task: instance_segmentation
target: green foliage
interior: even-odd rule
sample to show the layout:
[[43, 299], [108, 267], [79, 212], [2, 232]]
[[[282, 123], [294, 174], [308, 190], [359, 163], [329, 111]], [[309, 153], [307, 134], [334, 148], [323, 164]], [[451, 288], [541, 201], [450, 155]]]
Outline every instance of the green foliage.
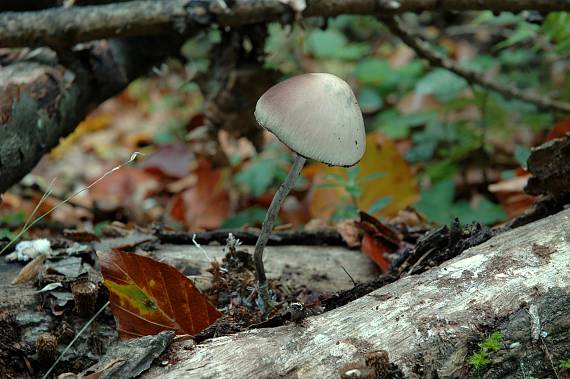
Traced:
[[527, 167], [527, 161], [530, 155], [530, 149], [524, 146], [520, 145], [515, 145], [515, 147], [514, 156], [516, 160], [522, 167], [526, 169]]
[[379, 110], [383, 105], [383, 101], [377, 90], [371, 87], [363, 87], [358, 93], [358, 102], [361, 108], [364, 113], [372, 113]]
[[440, 100], [445, 102], [456, 98], [462, 90], [464, 90], [467, 86], [466, 80], [445, 69], [435, 69], [416, 83], [416, 92], [419, 94], [430, 95], [430, 94], [435, 96]]
[[390, 109], [380, 113], [375, 120], [373, 125], [374, 129], [380, 131], [393, 139], [403, 139], [408, 137], [412, 133], [412, 128], [425, 125], [438, 119], [438, 114], [435, 112], [420, 112], [402, 115], [397, 109]]
[[243, 168], [234, 178], [236, 183], [245, 187], [253, 197], [259, 197], [269, 189], [273, 185], [277, 185], [283, 182], [287, 176], [288, 170], [289, 156], [282, 151], [277, 145], [273, 144], [268, 146], [262, 153], [253, 157], [250, 163]]
[[[240, 228], [247, 225], [252, 226], [262, 223], [265, 217], [267, 210], [262, 208], [258, 206], [254, 206], [244, 210], [225, 220], [221, 227], [224, 228]], [[277, 219], [275, 223], [277, 225], [281, 222]]]
[[566, 53], [570, 52], [570, 29], [568, 26], [570, 23], [570, 13], [566, 12], [555, 12], [548, 14], [543, 24], [542, 29], [544, 33], [550, 40], [556, 44], [556, 50], [561, 53]]
[[502, 345], [501, 345], [503, 337], [501, 332], [499, 331], [495, 331], [482, 342], [480, 346], [483, 350], [490, 351], [497, 351], [501, 349]]
[[[360, 168], [357, 165], [347, 169], [347, 177], [334, 174], [330, 174], [325, 177], [326, 182], [317, 186], [320, 188], [344, 188], [350, 197], [343, 205], [336, 209], [333, 215], [333, 220], [341, 220], [351, 218], [355, 218], [358, 214], [357, 200], [362, 195], [363, 187], [369, 181], [383, 177], [385, 174], [380, 172], [362, 177], [358, 176]], [[390, 203], [391, 199], [387, 197], [376, 200], [366, 212], [373, 213], [379, 211]]]
[[480, 348], [479, 351], [473, 353], [468, 359], [469, 364], [473, 366], [476, 370], [479, 377], [480, 370], [484, 368], [491, 363], [490, 357], [492, 352], [496, 352], [502, 348], [502, 339], [503, 337], [501, 331], [495, 331], [490, 335], [481, 343], [479, 344]]
[[0, 240], [7, 239], [11, 241], [15, 239], [16, 235], [6, 228], [0, 228]]
[[456, 217], [463, 223], [479, 222], [487, 224], [493, 224], [506, 219], [506, 215], [502, 207], [481, 196], [476, 204], [472, 204], [464, 200], [454, 201], [454, 184], [453, 179], [447, 179], [436, 183], [430, 188], [422, 190], [420, 199], [416, 205], [416, 209], [424, 215], [429, 220], [437, 223], [450, 224]]
[[570, 369], [570, 357], [559, 361], [558, 368], [563, 369]]
[[307, 33], [305, 44], [305, 53], [312, 54], [317, 58], [327, 59], [356, 60], [362, 58], [369, 50], [368, 44], [364, 43], [349, 43], [345, 35], [338, 30], [330, 28], [326, 30], [313, 30]]
[[479, 352], [472, 354], [469, 358], [469, 364], [471, 364], [476, 370], [480, 370], [486, 366], [491, 362], [487, 353], [485, 352]]

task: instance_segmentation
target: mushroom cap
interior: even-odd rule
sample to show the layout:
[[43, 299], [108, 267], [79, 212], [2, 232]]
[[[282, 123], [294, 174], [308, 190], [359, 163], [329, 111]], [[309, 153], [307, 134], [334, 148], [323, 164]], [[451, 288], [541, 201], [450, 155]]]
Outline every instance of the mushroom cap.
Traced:
[[258, 123], [276, 136], [279, 140], [301, 156], [332, 165], [349, 167], [359, 162], [365, 152], [365, 132], [362, 114], [353, 91], [345, 81], [331, 74], [323, 73], [310, 73], [293, 77], [275, 85], [262, 95], [256, 104], [255, 115]]

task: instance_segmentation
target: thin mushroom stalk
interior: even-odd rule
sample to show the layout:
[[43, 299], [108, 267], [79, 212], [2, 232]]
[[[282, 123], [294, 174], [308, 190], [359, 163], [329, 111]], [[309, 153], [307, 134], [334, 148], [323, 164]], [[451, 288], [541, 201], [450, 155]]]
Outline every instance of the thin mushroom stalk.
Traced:
[[266, 309], [271, 307], [271, 304], [263, 260], [263, 252], [274, 226], [275, 220], [282, 205], [285, 199], [293, 187], [306, 161], [305, 158], [295, 153], [295, 159], [285, 181], [283, 182], [274, 196], [265, 217], [260, 234], [256, 243], [254, 254], [254, 259], [257, 279], [259, 286], [259, 293], [264, 303]]
[[256, 105], [255, 117], [259, 125], [276, 136], [284, 144], [296, 153], [295, 161], [285, 181], [278, 190], [273, 199], [264, 221], [261, 232], [255, 247], [254, 258], [258, 283], [259, 297], [263, 302], [264, 311], [267, 315], [273, 306], [269, 293], [263, 261], [263, 251], [273, 227], [275, 219], [283, 202], [293, 186], [306, 160], [310, 159], [333, 166], [350, 167], [359, 162], [365, 151], [365, 132], [362, 114], [352, 89], [345, 81], [333, 75], [325, 73], [309, 73], [290, 78], [272, 87], [261, 96]]

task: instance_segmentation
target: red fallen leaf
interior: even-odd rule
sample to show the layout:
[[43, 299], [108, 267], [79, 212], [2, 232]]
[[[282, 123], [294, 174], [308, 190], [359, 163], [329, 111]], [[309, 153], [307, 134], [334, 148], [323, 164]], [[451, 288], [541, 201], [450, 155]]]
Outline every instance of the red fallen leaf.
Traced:
[[566, 118], [562, 120], [553, 125], [552, 129], [549, 132], [546, 138], [547, 141], [554, 139], [560, 138], [564, 138], [566, 134], [570, 132], [570, 118]]
[[388, 271], [391, 265], [391, 261], [387, 258], [385, 254], [394, 253], [399, 251], [405, 246], [399, 235], [392, 227], [383, 223], [374, 217], [362, 211], [359, 212], [361, 221], [357, 223], [364, 232], [364, 236], [361, 243], [361, 251], [375, 262], [380, 268], [384, 272]]
[[392, 250], [384, 243], [380, 240], [375, 238], [369, 234], [365, 233], [361, 243], [361, 251], [376, 263], [383, 272], [387, 272], [391, 265], [391, 263], [383, 254], [392, 252]]
[[171, 202], [170, 211], [171, 216], [184, 223], [190, 229], [212, 229], [220, 226], [223, 221], [228, 217], [231, 211], [231, 205], [230, 194], [227, 187], [227, 171], [220, 169], [213, 169], [208, 161], [201, 161], [199, 167], [193, 172], [197, 175], [197, 180], [194, 186], [175, 196]]
[[118, 322], [118, 330], [122, 339], [126, 339], [149, 335], [153, 335], [165, 330], [173, 330], [178, 334], [186, 334], [195, 335], [213, 323], [221, 314], [214, 306], [210, 304], [207, 298], [196, 289], [191, 281], [173, 267], [146, 257], [135, 254], [111, 251], [98, 254], [105, 285], [110, 293], [111, 309]]
[[387, 244], [392, 246], [394, 250], [398, 248], [401, 243], [401, 239], [397, 232], [391, 227], [383, 223], [373, 216], [365, 212], [361, 211], [359, 212], [360, 220], [359, 225], [365, 232], [377, 238], [383, 239]]
[[489, 191], [494, 194], [501, 204], [506, 212], [509, 218], [513, 218], [522, 214], [534, 204], [535, 197], [527, 194], [523, 191], [530, 175], [518, 176], [514, 178], [495, 183], [488, 186]]

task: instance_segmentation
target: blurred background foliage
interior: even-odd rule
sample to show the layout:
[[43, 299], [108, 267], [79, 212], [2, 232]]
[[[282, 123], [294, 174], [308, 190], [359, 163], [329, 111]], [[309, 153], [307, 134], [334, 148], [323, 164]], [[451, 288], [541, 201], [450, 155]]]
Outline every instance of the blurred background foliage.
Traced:
[[[531, 147], [570, 130], [570, 122], [557, 114], [538, 109], [532, 104], [507, 98], [474, 84], [444, 69], [431, 67], [373, 17], [342, 16], [330, 20], [315, 19], [292, 25], [268, 24], [263, 67], [277, 71], [282, 78], [305, 72], [329, 72], [344, 78], [354, 89], [365, 117], [368, 147], [363, 162], [348, 170], [309, 163], [279, 216], [282, 224], [304, 225], [312, 219], [335, 221], [356, 217], [359, 209], [383, 218], [395, 218], [404, 210], [413, 208], [430, 223], [449, 223], [456, 217], [465, 222], [499, 223], [524, 211], [533, 201], [523, 191], [526, 163]], [[250, 141], [221, 131], [216, 137], [228, 159], [222, 167], [200, 158], [192, 147], [199, 142], [208, 148], [208, 136], [200, 135], [200, 126], [204, 124], [208, 97], [198, 78], [213, 77], [212, 49], [223, 40], [224, 31], [214, 28], [187, 42], [181, 52], [185, 60], [170, 60], [148, 77], [135, 82], [122, 94], [106, 103], [90, 117], [23, 182], [23, 187], [12, 191], [1, 212], [4, 225], [14, 225], [34, 208], [25, 202], [37, 200], [50, 177], [60, 177], [53, 193], [62, 195], [89, 182], [137, 149], [146, 154], [143, 160], [91, 190], [60, 215], [54, 214], [54, 220], [99, 223], [114, 219], [143, 223], [161, 222], [173, 227], [191, 229], [252, 226], [260, 224], [273, 193], [285, 177], [293, 157], [284, 146], [267, 134], [263, 150], [256, 151]], [[554, 12], [545, 16], [531, 12], [496, 14], [485, 12], [408, 15], [403, 19], [412, 31], [431, 41], [433, 49], [450, 57], [454, 62], [504, 84], [570, 102], [570, 79], [568, 68], [570, 53], [570, 14]]]

